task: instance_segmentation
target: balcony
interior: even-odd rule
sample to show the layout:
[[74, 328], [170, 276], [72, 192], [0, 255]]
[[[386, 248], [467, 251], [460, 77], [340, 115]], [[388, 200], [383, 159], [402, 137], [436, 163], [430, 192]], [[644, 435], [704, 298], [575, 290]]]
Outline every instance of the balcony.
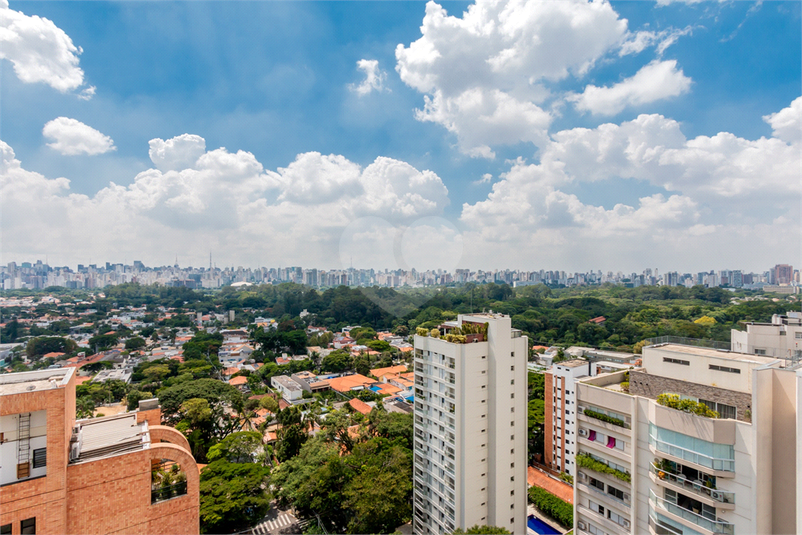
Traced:
[[187, 483], [186, 474], [180, 468], [179, 464], [169, 461], [164, 461], [152, 468], [151, 477], [151, 504], [177, 497], [182, 496], [187, 494]]
[[708, 499], [720, 503], [724, 508], [733, 509], [735, 504], [735, 493], [716, 489], [716, 478], [697, 470], [671, 461], [663, 460], [660, 465], [650, 462], [650, 470], [658, 479], [671, 485], [674, 490], [684, 490], [691, 491]]
[[613, 417], [603, 412], [587, 407], [580, 407], [576, 415], [580, 416], [580, 420], [583, 420], [582, 416], [587, 417], [591, 422], [595, 423], [602, 422], [610, 425], [605, 425], [602, 427], [613, 430], [617, 427], [621, 429], [630, 429], [631, 427], [630, 423], [621, 418]]
[[[690, 522], [710, 533], [728, 535], [734, 535], [734, 525], [709, 514], [704, 515], [660, 497], [650, 490], [650, 500], [655, 508]], [[689, 500], [687, 503], [693, 504], [693, 501], [682, 495], [677, 495], [681, 499]], [[712, 516], [715, 518], [708, 518]]]

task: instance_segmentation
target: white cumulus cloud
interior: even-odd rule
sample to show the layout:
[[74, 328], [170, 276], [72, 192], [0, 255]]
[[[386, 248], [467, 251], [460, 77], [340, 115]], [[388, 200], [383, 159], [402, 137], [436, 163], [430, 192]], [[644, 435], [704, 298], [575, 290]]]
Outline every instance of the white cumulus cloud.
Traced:
[[677, 68], [676, 60], [654, 61], [641, 68], [635, 75], [609, 87], [586, 86], [584, 93], [571, 95], [568, 99], [574, 102], [577, 109], [599, 115], [614, 115], [629, 107], [635, 107], [664, 99], [678, 96], [689, 91], [692, 80], [685, 76], [682, 70]]
[[97, 130], [75, 119], [64, 117], [58, 117], [45, 124], [42, 132], [45, 138], [53, 141], [47, 145], [64, 155], [77, 155], [81, 154], [92, 155], [102, 154], [116, 149], [111, 138], [103, 134]]
[[[645, 259], [651, 264], [678, 265], [677, 258], [688, 258], [688, 251], [695, 251], [694, 260], [704, 267], [702, 262], [744, 265], [743, 244], [749, 243], [750, 254], [768, 258], [789, 247], [791, 256], [800, 255], [799, 229], [802, 224], [799, 202], [802, 197], [800, 138], [784, 133], [783, 128], [796, 129], [800, 98], [786, 108], [765, 118], [775, 129], [775, 137], [747, 140], [726, 132], [686, 139], [678, 123], [659, 115], [644, 115], [620, 124], [603, 124], [594, 129], [578, 128], [557, 132], [541, 151], [538, 164], [515, 160], [483, 201], [463, 204], [461, 221], [468, 230], [464, 235], [471, 266], [497, 257], [504, 260], [491, 265], [497, 268], [530, 261], [535, 251], [548, 251], [548, 257], [556, 263], [580, 269], [595, 266], [637, 265]], [[665, 191], [642, 197], [635, 203], [620, 202], [609, 208], [570, 191], [585, 182], [605, 182], [614, 190], [622, 179], [639, 180]]]
[[206, 151], [205, 139], [196, 135], [184, 134], [170, 139], [166, 141], [160, 138], [156, 138], [149, 141], [149, 156], [151, 160], [158, 169], [162, 171], [177, 170], [194, 167], [195, 163]]
[[774, 137], [787, 142], [799, 142], [802, 138], [802, 97], [798, 97], [793, 101], [789, 107], [784, 109], [779, 112], [762, 117], [772, 127]]
[[[83, 51], [74, 45], [69, 36], [48, 19], [36, 16], [29, 16], [9, 8], [7, 0], [0, 0], [0, 58], [7, 59], [13, 64], [15, 74], [25, 83], [43, 82], [63, 93], [80, 87], [84, 82], [84, 74], [79, 65], [79, 56]], [[94, 88], [88, 88], [83, 94], [83, 98], [90, 98], [94, 93]]]
[[508, 2], [479, 0], [459, 17], [449, 15], [443, 7], [432, 1], [427, 3], [420, 38], [406, 46], [399, 44], [396, 49], [397, 70], [403, 82], [425, 95], [424, 109], [417, 112], [417, 119], [440, 124], [456, 135], [461, 150], [473, 156], [494, 157], [492, 146], [522, 142], [545, 143], [552, 116], [540, 106], [549, 93], [543, 87], [544, 82], [562, 80], [570, 75], [581, 76], [609, 51], [620, 46], [627, 33], [627, 21], [619, 18], [608, 2], [601, 1], [567, 0], [556, 2], [515, 0]]
[[360, 96], [364, 96], [374, 91], [378, 92], [388, 90], [384, 85], [387, 76], [386, 72], [379, 68], [379, 64], [378, 60], [360, 59], [357, 63], [357, 68], [365, 74], [365, 78], [359, 85], [353, 84], [348, 87]]
[[243, 151], [230, 152], [223, 148], [207, 151], [194, 158], [206, 141], [199, 137], [186, 134], [173, 139], [151, 141], [151, 154], [159, 167], [138, 173], [128, 187], [112, 183], [91, 196], [72, 193], [67, 178], [50, 179], [23, 168], [10, 146], [0, 141], [0, 191], [4, 254], [22, 258], [43, 251], [73, 263], [83, 261], [90, 256], [141, 256], [143, 250], [168, 259], [177, 253], [183, 257], [214, 250], [216, 255], [244, 264], [259, 265], [286, 262], [337, 266], [339, 239], [347, 226], [355, 219], [377, 217], [394, 225], [408, 225], [426, 216], [440, 216], [448, 202], [448, 190], [436, 174], [390, 158], [380, 157], [364, 168], [342, 156], [301, 153], [287, 167], [267, 171], [253, 154]]

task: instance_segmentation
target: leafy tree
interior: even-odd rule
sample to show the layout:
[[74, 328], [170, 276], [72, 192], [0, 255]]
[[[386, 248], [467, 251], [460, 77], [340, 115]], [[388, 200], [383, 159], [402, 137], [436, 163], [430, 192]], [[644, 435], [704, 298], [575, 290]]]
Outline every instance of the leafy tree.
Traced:
[[103, 351], [111, 348], [117, 344], [118, 338], [118, 334], [107, 334], [97, 335], [92, 337], [88, 340], [89, 346], [97, 351]]
[[273, 414], [277, 413], [279, 408], [279, 404], [274, 397], [268, 395], [263, 398], [259, 401], [259, 406], [262, 408], [267, 410]]
[[372, 350], [380, 352], [389, 351], [391, 348], [390, 343], [383, 340], [374, 340], [366, 342], [366, 345]]
[[70, 339], [59, 337], [41, 337], [28, 340], [26, 347], [26, 355], [31, 359], [35, 359], [48, 353], [55, 352], [70, 353], [77, 350], [77, 343]]
[[207, 455], [207, 459], [211, 462], [221, 459], [234, 463], [238, 463], [253, 462], [262, 446], [262, 436], [259, 432], [251, 431], [245, 431], [231, 433], [221, 441], [210, 448]]
[[157, 365], [146, 368], [143, 373], [146, 378], [152, 382], [158, 382], [170, 374], [170, 368], [166, 365]]
[[151, 392], [144, 392], [137, 389], [132, 389], [126, 394], [127, 409], [130, 411], [137, 410], [139, 401], [146, 399], [150, 399], [154, 397]]
[[255, 463], [234, 463], [221, 459], [208, 464], [200, 476], [200, 510], [201, 532], [206, 533], [222, 533], [236, 531], [256, 525], [264, 516], [270, 508], [270, 503], [266, 488], [267, 479], [269, 472], [265, 467]]
[[347, 351], [341, 350], [335, 350], [323, 358], [321, 364], [321, 370], [335, 373], [339, 373], [351, 368], [352, 364], [352, 360], [350, 355]]
[[138, 350], [146, 346], [146, 342], [143, 338], [139, 337], [135, 337], [127, 340], [125, 344], [125, 349], [130, 350], [128, 351]]
[[15, 342], [20, 335], [22, 330], [18, 321], [15, 319], [6, 324], [5, 326], [0, 329], [0, 343], [10, 343]]
[[353, 367], [356, 373], [367, 376], [370, 372], [370, 361], [367, 355], [361, 354], [353, 358]]

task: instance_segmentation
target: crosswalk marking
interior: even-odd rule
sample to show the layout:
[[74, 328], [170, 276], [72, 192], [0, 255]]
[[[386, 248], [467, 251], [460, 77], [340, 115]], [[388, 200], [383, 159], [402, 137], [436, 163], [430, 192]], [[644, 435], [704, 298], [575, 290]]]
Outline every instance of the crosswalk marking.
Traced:
[[259, 535], [268, 535], [274, 531], [293, 524], [297, 520], [291, 514], [283, 513], [278, 515], [275, 519], [269, 520], [264, 520], [252, 529], [253, 531]]

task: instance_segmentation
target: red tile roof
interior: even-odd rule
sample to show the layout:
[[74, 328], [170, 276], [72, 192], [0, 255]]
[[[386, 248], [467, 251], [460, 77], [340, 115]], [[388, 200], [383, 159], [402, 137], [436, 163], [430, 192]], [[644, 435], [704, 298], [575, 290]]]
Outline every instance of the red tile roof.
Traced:
[[536, 486], [542, 488], [569, 503], [573, 504], [573, 487], [566, 483], [556, 480], [545, 473], [531, 466], [527, 467], [527, 481], [529, 486]]
[[358, 399], [351, 399], [348, 403], [354, 410], [363, 414], [366, 415], [370, 413], [372, 409], [368, 404]]

